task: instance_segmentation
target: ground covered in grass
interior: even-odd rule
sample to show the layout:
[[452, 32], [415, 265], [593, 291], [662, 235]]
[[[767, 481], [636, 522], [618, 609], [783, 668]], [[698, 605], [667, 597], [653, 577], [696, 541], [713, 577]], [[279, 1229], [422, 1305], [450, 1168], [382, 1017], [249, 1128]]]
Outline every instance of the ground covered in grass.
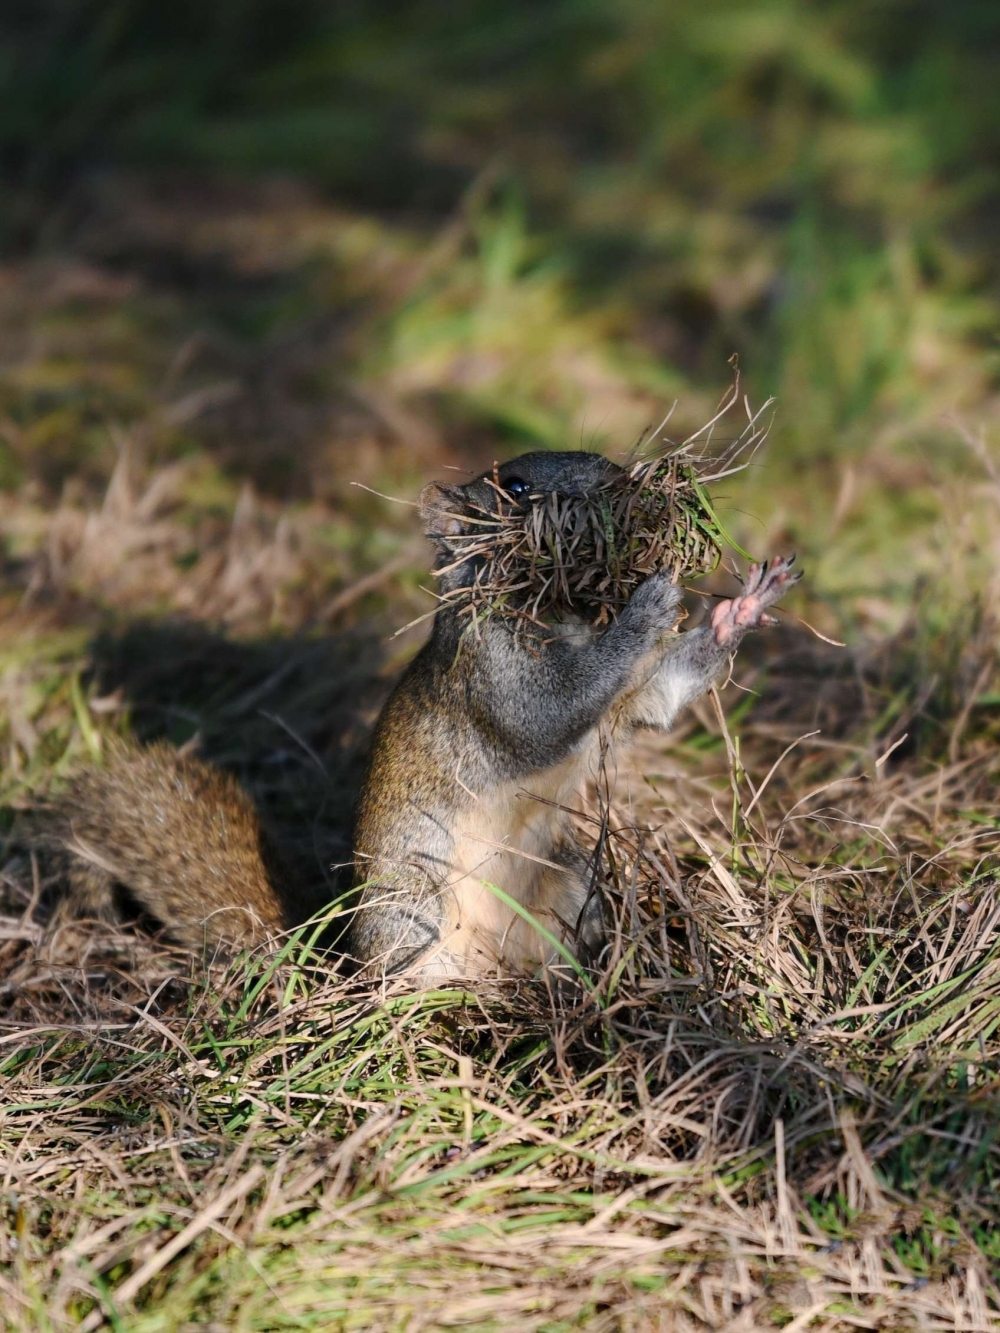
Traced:
[[[143, 180], [121, 178], [98, 227], [83, 228], [71, 250], [6, 267], [0, 386], [9, 476], [0, 504], [3, 532], [0, 757], [4, 819], [0, 932], [0, 1322], [7, 1328], [687, 1329], [991, 1328], [997, 1322], [1000, 1251], [996, 1207], [1000, 979], [997, 762], [998, 473], [977, 426], [940, 427], [940, 449], [911, 452], [883, 437], [864, 456], [793, 469], [780, 433], [756, 470], [732, 481], [717, 503], [741, 542], [758, 554], [797, 545], [808, 573], [779, 630], [758, 639], [717, 701], [705, 701], [668, 740], [651, 739], [580, 815], [583, 835], [603, 840], [613, 948], [602, 972], [560, 998], [528, 985], [482, 994], [360, 990], [300, 932], [281, 954], [208, 967], [165, 946], [148, 920], [115, 931], [60, 915], [58, 874], [24, 849], [23, 821], [116, 731], [196, 743], [249, 787], [321, 903], [342, 890], [350, 805], [368, 729], [389, 684], [421, 634], [392, 631], [427, 612], [426, 555], [411, 512], [349, 482], [411, 498], [432, 468], [481, 466], [522, 446], [524, 423], [505, 439], [475, 414], [454, 420], [443, 386], [518, 378], [522, 347], [490, 341], [520, 302], [548, 311], [546, 400], [567, 433], [598, 403], [623, 450], [665, 405], [644, 361], [591, 319], [585, 359], [565, 351], [584, 335], [555, 278], [514, 266], [498, 279], [483, 239], [455, 239], [456, 264], [426, 286], [427, 247], [369, 217], [336, 210], [301, 191], [226, 188], [157, 204]], [[398, 365], [383, 352], [416, 334], [439, 346], [438, 305], [446, 285], [489, 347], [421, 373], [417, 344]], [[722, 363], [715, 395], [691, 385], [676, 414], [699, 424], [729, 381]]]
[[[332, 6], [297, 0], [139, 5], [37, 0], [0, 17], [0, 896], [0, 1327], [6, 1330], [537, 1330], [984, 1330], [1000, 1325], [1000, 943], [1000, 668], [1000, 507], [997, 10], [983, 3], [593, 0]], [[580, 812], [581, 836], [601, 845], [613, 946], [601, 971], [557, 997], [538, 984], [473, 993], [362, 989], [304, 928], [280, 954], [207, 965], [169, 947], [150, 920], [125, 918], [117, 931], [61, 911], [59, 869], [29, 850], [30, 815], [120, 733], [192, 745], [245, 783], [320, 910], [340, 912], [352, 804], [372, 720], [434, 606], [413, 508], [418, 488], [532, 448], [594, 446], [620, 457], [667, 412], [677, 441], [708, 421], [731, 384], [736, 351], [751, 412], [776, 395], [770, 438], [750, 469], [712, 489], [719, 520], [755, 556], [797, 550], [805, 573], [775, 630], [749, 644], [729, 682], [666, 738], [648, 738]], [[735, 578], [724, 568], [690, 590], [692, 622]]]

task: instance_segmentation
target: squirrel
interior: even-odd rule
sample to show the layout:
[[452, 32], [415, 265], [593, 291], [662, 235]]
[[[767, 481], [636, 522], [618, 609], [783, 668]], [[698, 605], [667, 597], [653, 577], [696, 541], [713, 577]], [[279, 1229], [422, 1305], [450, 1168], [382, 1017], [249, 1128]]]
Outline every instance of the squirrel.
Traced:
[[[602, 916], [585, 855], [573, 835], [572, 805], [599, 763], [603, 736], [622, 744], [639, 727], [665, 729], [722, 674], [747, 631], [776, 622], [766, 612], [798, 577], [789, 558], [751, 566], [741, 595], [718, 602], [707, 625], [676, 635], [683, 595], [664, 573], [647, 577], [610, 625], [601, 629], [568, 612], [545, 640], [526, 641], [503, 616], [490, 617], [471, 635], [452, 596], [475, 577], [475, 557], [461, 559], [461, 538], [491, 501], [496, 484], [517, 501], [548, 492], [586, 495], [622, 471], [603, 456], [583, 451], [529, 452], [462, 485], [428, 484], [418, 504], [426, 532], [434, 545], [443, 594], [429, 638], [402, 676], [380, 714], [356, 813], [354, 843], [356, 902], [347, 944], [350, 957], [387, 975], [406, 972], [427, 982], [534, 974], [558, 966], [566, 951], [593, 958], [603, 942]], [[68, 860], [69, 900], [79, 912], [106, 917], [113, 914], [116, 884], [122, 886], [184, 946], [228, 950], [261, 946], [302, 922], [308, 912], [269, 840], [249, 796], [232, 777], [161, 742], [143, 749], [122, 741], [111, 746], [105, 766], [82, 773], [55, 814], [54, 837]]]

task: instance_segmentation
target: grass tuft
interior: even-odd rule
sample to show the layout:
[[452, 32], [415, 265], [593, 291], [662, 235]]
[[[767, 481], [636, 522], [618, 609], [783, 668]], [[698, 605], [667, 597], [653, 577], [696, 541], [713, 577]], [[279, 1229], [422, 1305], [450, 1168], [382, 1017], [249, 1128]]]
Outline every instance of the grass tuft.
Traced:
[[504, 490], [494, 466], [492, 508], [476, 507], [458, 517], [471, 532], [450, 539], [457, 558], [437, 571], [439, 578], [466, 564], [475, 571], [472, 580], [445, 594], [477, 625], [483, 615], [501, 614], [524, 624], [546, 628], [551, 617], [570, 610], [587, 618], [595, 625], [607, 624], [627, 603], [633, 591], [652, 573], [667, 573], [677, 583], [715, 570], [726, 547], [736, 545], [726, 532], [709, 499], [707, 486], [748, 466], [767, 434], [760, 421], [770, 402], [754, 414], [746, 404], [747, 424], [734, 441], [707, 460], [703, 451], [714, 430], [740, 402], [739, 375], [711, 421], [681, 445], [645, 456], [586, 496], [553, 491], [517, 499]]

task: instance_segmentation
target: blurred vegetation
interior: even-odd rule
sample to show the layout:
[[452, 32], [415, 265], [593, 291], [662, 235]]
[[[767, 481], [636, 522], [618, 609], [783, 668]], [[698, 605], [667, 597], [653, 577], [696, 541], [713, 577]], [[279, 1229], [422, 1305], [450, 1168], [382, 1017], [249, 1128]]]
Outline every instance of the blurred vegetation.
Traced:
[[[1000, 199], [1000, 9], [977, 0], [828, 1], [742, 0], [541, 0], [529, 7], [478, 0], [457, 8], [434, 0], [330, 5], [319, 0], [233, 0], [223, 5], [101, 0], [10, 0], [0, 67], [0, 156], [8, 186], [4, 225], [9, 248], [53, 241], [70, 217], [74, 183], [123, 164], [241, 174], [284, 173], [307, 179], [343, 205], [401, 219], [425, 235], [489, 174], [477, 207], [501, 191], [508, 211], [482, 221], [483, 283], [491, 293], [517, 275], [541, 266], [559, 264], [575, 306], [614, 308], [604, 336], [640, 345], [649, 359], [718, 385], [726, 356], [738, 348], [756, 379], [785, 403], [783, 434], [803, 456], [861, 448], [879, 431], [899, 432], [947, 407], [980, 402], [997, 388], [998, 258], [993, 218]], [[434, 298], [432, 342], [467, 340], [461, 284]], [[527, 432], [549, 441], [560, 428], [541, 410], [543, 395], [521, 384]], [[547, 317], [526, 298], [500, 315], [533, 324]], [[407, 354], [408, 322], [404, 314], [388, 355]]]
[[[51, 505], [68, 484], [98, 492], [113, 471], [124, 433], [153, 462], [199, 457], [198, 503], [232, 511], [242, 477], [279, 500], [330, 499], [348, 516], [350, 558], [367, 569], [393, 553], [380, 538], [398, 519], [345, 488], [349, 479], [407, 490], [434, 465], [480, 466], [506, 451], [584, 443], [622, 451], [677, 398], [676, 434], [707, 420], [737, 352], [753, 403], [775, 394], [779, 409], [764, 469], [740, 479], [724, 502], [772, 518], [766, 532], [736, 514], [735, 535], [746, 544], [790, 540], [810, 559], [813, 590], [906, 593], [938, 557], [922, 538], [968, 453], [942, 419], [953, 411], [987, 422], [1000, 405], [1000, 250], [993, 221], [1000, 202], [1000, 9], [977, 1], [772, 0], [541, 0], [529, 7], [474, 0], [459, 9], [433, 0], [384, 3], [257, 0], [154, 6], [131, 0], [11, 0], [0, 18], [0, 243], [7, 256], [7, 299], [0, 313], [0, 487], [36, 486]], [[55, 282], [46, 262], [90, 266]]]

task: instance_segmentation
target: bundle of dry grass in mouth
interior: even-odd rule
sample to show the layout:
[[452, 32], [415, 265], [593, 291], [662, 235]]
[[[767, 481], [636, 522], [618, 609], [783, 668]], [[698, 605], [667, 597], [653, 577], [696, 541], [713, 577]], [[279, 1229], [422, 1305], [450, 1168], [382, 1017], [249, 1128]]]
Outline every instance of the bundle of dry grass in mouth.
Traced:
[[[740, 550], [723, 529], [708, 495], [707, 486], [744, 468], [767, 434], [767, 424], [761, 424], [771, 401], [754, 413], [740, 395], [738, 378], [710, 422], [688, 439], [637, 459], [597, 490], [583, 496], [549, 491], [516, 499], [503, 490], [495, 464], [492, 506], [474, 513], [474, 531], [453, 539], [458, 564], [471, 560], [472, 581], [448, 594], [478, 624], [482, 615], [502, 614], [543, 630], [560, 614], [572, 612], [598, 625], [609, 622], [625, 606], [636, 587], [651, 574], [665, 571], [675, 582], [709, 572], [717, 566], [726, 547]], [[715, 427], [739, 404], [746, 409], [746, 424], [737, 438], [718, 451], [712, 444]], [[651, 437], [660, 439], [663, 425]]]

